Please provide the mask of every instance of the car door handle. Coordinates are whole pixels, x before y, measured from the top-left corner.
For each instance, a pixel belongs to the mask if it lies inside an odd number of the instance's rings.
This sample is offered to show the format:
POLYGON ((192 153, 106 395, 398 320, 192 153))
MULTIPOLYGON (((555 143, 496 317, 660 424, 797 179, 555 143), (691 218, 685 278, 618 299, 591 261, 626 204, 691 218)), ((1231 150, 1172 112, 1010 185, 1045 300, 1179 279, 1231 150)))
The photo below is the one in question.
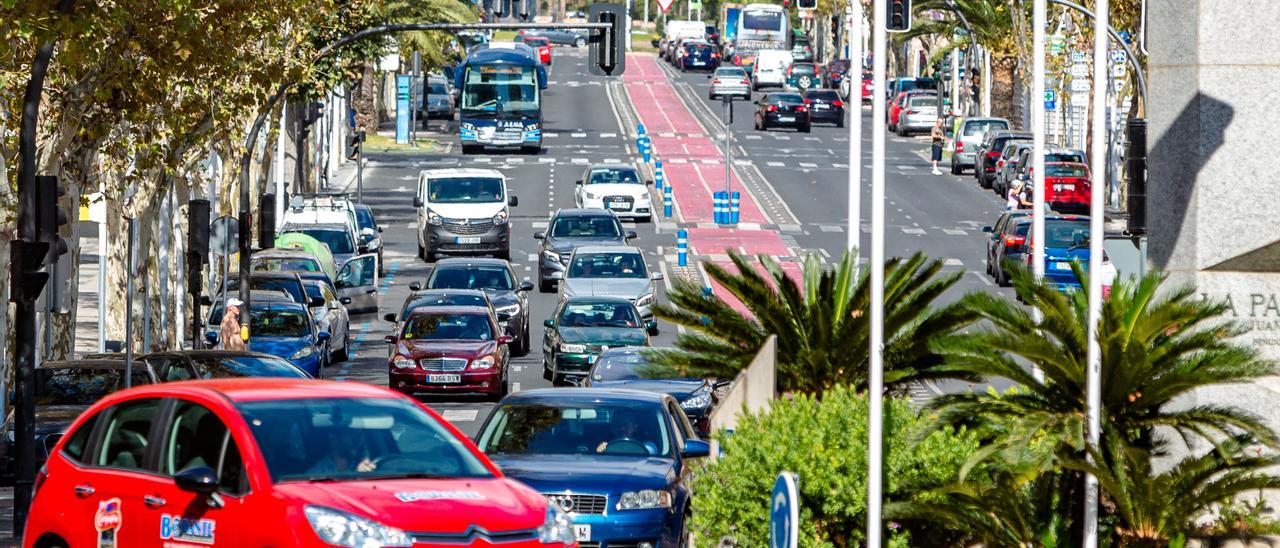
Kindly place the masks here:
POLYGON ((370 289, 366 291, 366 294, 370 294, 371 295, 375 294, 377 290, 375 289, 370 289))
POLYGON ((87 497, 93 495, 96 490, 90 485, 84 484, 74 486, 74 490, 77 496, 83 497, 87 497))
POLYGON ((165 505, 167 501, 163 498, 155 495, 146 495, 143 500, 147 506, 155 508, 160 507, 165 505))

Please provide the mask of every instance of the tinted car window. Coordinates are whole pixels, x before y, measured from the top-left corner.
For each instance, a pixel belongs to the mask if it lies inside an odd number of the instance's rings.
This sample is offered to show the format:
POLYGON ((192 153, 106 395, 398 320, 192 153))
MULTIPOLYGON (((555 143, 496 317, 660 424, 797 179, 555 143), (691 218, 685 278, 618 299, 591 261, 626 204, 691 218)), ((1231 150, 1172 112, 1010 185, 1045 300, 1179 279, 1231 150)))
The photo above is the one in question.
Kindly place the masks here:
POLYGON ((592 378, 596 381, 615 381, 636 380, 641 378, 639 371, 648 363, 644 356, 638 353, 607 353, 600 356, 593 370, 592 378))
POLYGON ((493 340, 493 334, 488 316, 476 314, 425 314, 414 316, 406 321, 402 331, 401 339, 408 340, 493 340))
POLYGON ((1084 159, 1080 154, 1072 153, 1045 153, 1045 162, 1062 162, 1085 163, 1084 159))
MULTIPOLYGON (((124 370, 79 368, 56 368, 52 369, 38 368, 35 372, 36 390, 36 405, 91 405, 110 393, 124 389, 124 370)), ((135 364, 132 376, 132 386, 151 384, 145 368, 135 364)))
POLYGON ((160 399, 142 399, 124 402, 115 406, 102 437, 103 441, 94 465, 133 470, 143 469, 152 423, 160 404, 160 399))
POLYGON ((445 84, 442 82, 430 82, 428 85, 428 93, 435 95, 444 95, 448 94, 445 84))
POLYGON ((715 75, 717 77, 734 77, 745 78, 746 74, 745 70, 738 68, 722 68, 716 70, 715 75))
POLYGON ((329 398, 325 399, 297 399, 244 402, 237 405, 261 451, 272 479, 276 482, 319 480, 373 480, 385 478, 435 476, 473 478, 491 478, 489 470, 466 447, 416 404, 397 398, 329 398))
POLYGON ((575 253, 569 269, 569 277, 578 278, 645 278, 646 274, 643 258, 639 253, 575 253))
POLYGON ((835 101, 840 99, 840 98, 837 92, 833 90, 822 90, 818 91, 811 91, 806 93, 804 97, 811 99, 816 99, 826 101, 835 101))
POLYGON ((639 323, 635 308, 629 303, 609 302, 599 303, 572 303, 565 305, 561 312, 559 326, 564 327, 638 327, 639 323))
POLYGON ((768 96, 768 102, 773 104, 788 103, 801 103, 804 101, 799 94, 785 94, 772 94, 768 96))
POLYGON ((620 229, 617 222, 611 217, 603 216, 566 216, 556 218, 551 230, 552 236, 558 238, 586 237, 601 238, 615 238, 620 236, 620 229))
POLYGON ((1066 247, 1089 242, 1089 225, 1087 220, 1074 221, 1056 220, 1047 220, 1045 224, 1046 246, 1051 247, 1066 247))
POLYGON ((1083 166, 1077 165, 1050 164, 1046 166, 1046 176, 1057 177, 1088 177, 1087 169, 1083 166))
POLYGON ((90 437, 101 413, 96 413, 82 423, 76 431, 70 434, 68 440, 63 446, 62 451, 64 455, 79 462, 83 456, 90 437))
POLYGON ((504 200, 502 179, 487 177, 457 177, 455 178, 438 178, 430 179, 428 185, 429 201, 435 203, 487 203, 500 202, 504 200))
POLYGON ((270 377, 307 378, 307 375, 285 360, 273 357, 251 356, 234 356, 236 357, 198 358, 192 360, 197 372, 201 379, 237 377, 270 377))
POLYGON ((302 258, 252 258, 252 269, 255 271, 300 271, 317 272, 321 270, 318 261, 312 259, 302 258))
POLYGON ((180 401, 175 407, 172 421, 169 425, 165 438, 166 442, 161 459, 161 472, 170 475, 195 467, 208 467, 218 474, 220 491, 235 494, 242 493, 244 484, 243 461, 236 445, 224 423, 209 409, 191 402, 180 401))
MULTIPOLYGON (((256 277, 250 276, 250 289, 256 291, 261 290, 274 291, 288 295, 293 301, 301 304, 306 302, 304 295, 305 291, 300 282, 296 279, 289 279, 256 277)), ((234 295, 238 289, 239 277, 233 277, 228 280, 228 294, 234 295)))
POLYGON ((302 337, 310 335, 309 317, 304 312, 293 310, 270 309, 260 310, 251 310, 250 319, 250 332, 254 335, 260 337, 302 337))
POLYGON ((1008 129, 1007 122, 1000 120, 973 120, 964 123, 963 131, 963 135, 970 136, 984 134, 993 130, 1008 129))
POLYGON ((597 454, 627 456, 668 456, 672 454, 668 422, 660 406, 644 406, 608 403, 574 403, 559 405, 536 403, 504 405, 498 408, 480 438, 480 449, 489 454, 597 454))
POLYGON ((427 285, 427 289, 486 289, 504 291, 514 289, 513 281, 509 271, 505 267, 497 266, 478 266, 463 268, 436 268, 432 273, 427 285))

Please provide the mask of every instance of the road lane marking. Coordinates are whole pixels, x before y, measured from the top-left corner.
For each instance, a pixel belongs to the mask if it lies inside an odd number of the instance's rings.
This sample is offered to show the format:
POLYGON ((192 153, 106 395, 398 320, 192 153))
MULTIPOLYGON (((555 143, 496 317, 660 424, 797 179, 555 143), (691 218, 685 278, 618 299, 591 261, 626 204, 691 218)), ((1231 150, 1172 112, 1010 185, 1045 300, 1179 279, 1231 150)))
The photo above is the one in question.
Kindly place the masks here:
POLYGON ((780 162, 770 161, 765 163, 769 167, 784 167, 786 163, 780 162))
POLYGON ((904 233, 908 234, 919 235, 926 235, 926 230, 919 228, 915 228, 905 227, 901 229, 904 233))
MULTIPOLYGON (((450 422, 470 422, 476 420, 478 413, 478 409, 446 409, 441 414, 442 418, 450 422)), ((518 386, 518 383, 513 383, 513 386, 518 386)))
POLYGON ((957 236, 965 236, 968 234, 965 230, 955 229, 943 229, 943 232, 948 235, 957 236))

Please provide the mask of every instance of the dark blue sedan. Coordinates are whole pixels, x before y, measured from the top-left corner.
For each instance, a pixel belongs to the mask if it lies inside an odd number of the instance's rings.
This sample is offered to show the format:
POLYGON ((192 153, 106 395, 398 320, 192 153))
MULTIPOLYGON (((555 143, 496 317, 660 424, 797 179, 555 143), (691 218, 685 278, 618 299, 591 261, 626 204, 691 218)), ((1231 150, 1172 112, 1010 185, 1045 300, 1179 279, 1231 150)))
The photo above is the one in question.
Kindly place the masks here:
POLYGON ((675 398, 701 437, 709 433, 709 415, 717 400, 715 390, 720 383, 698 378, 646 378, 642 371, 649 365, 646 352, 650 350, 642 347, 620 347, 610 349, 601 353, 585 381, 584 386, 603 388, 618 388, 668 394, 675 398))
POLYGON ((508 395, 488 418, 477 439, 479 447, 508 475, 533 487, 569 514, 581 546, 608 547, 686 547, 691 499, 687 481, 691 459, 708 456, 709 444, 700 440, 675 399, 665 394, 615 389, 571 388, 531 390, 508 395))
MULTIPOLYGON (((248 349, 285 359, 314 378, 322 378, 324 366, 328 365, 328 345, 330 334, 315 327, 309 311, 301 304, 281 301, 260 303, 256 301, 251 304, 248 349)), ((218 339, 217 331, 206 332, 206 338, 214 345, 218 339)))
POLYGON ((686 71, 696 69, 700 70, 713 71, 718 67, 720 56, 716 47, 710 43, 704 42, 684 41, 677 52, 676 65, 682 71, 686 71))

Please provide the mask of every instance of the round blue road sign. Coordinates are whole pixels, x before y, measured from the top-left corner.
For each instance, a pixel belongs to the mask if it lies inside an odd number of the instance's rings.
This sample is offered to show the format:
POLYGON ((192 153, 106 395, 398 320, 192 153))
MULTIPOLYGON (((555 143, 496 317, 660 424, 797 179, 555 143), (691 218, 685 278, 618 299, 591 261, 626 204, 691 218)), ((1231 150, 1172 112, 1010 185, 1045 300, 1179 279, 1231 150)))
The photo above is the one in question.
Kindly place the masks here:
POLYGON ((798 492, 794 474, 782 471, 776 479, 771 498, 770 507, 770 536, 769 544, 770 548, 798 548, 799 508, 798 492))

